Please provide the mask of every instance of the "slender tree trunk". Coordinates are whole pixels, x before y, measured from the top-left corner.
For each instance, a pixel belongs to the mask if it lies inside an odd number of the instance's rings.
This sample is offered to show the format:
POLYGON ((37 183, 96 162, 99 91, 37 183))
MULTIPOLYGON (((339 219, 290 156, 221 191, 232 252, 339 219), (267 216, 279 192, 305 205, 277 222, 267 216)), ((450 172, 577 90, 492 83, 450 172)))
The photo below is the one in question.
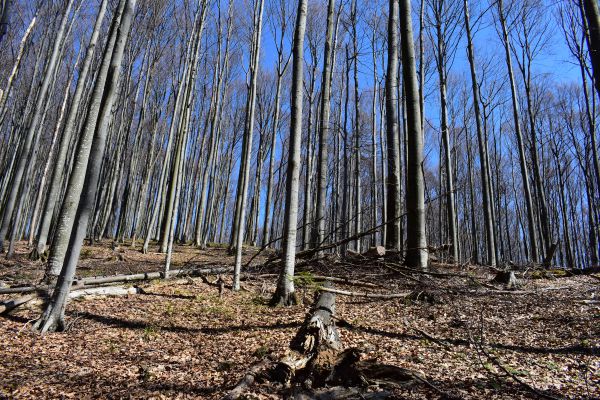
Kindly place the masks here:
POLYGON ((10 22, 12 12, 13 4, 13 0, 3 0, 0 4, 0 43, 2 43, 3 37, 7 34, 10 22))
MULTIPOLYGON (((75 167, 77 171, 72 174, 69 183, 68 191, 70 198, 77 207, 77 213, 71 221, 76 228, 73 232, 69 232, 69 243, 63 254, 64 263, 54 291, 42 315, 34 324, 34 328, 42 333, 64 328, 64 313, 84 238, 94 202, 100 170, 101 161, 105 147, 108 127, 112 109, 118 88, 122 60, 133 17, 136 0, 121 0, 115 15, 104 57, 101 71, 97 78, 92 104, 97 106, 90 109, 88 116, 90 124, 86 124, 85 134, 93 132, 93 140, 80 142, 75 167), (80 202, 79 199, 81 193, 83 194, 80 202), (97 121, 92 126, 91 121, 97 121)), ((53 251, 53 258, 58 255, 53 251)))
POLYGON ((400 172, 399 135, 398 120, 396 110, 398 100, 397 96, 398 56, 398 17, 399 11, 398 4, 398 0, 389 0, 389 7, 388 34, 388 59, 386 81, 386 121, 387 143, 387 213, 385 217, 387 223, 386 232, 386 247, 392 249, 399 250, 401 246, 400 239, 400 223, 399 219, 401 211, 400 172))
POLYGON ((294 287, 294 274, 296 249, 299 185, 299 176, 302 121, 303 93, 304 36, 306 28, 307 0, 299 0, 293 44, 293 64, 291 98, 291 112, 290 133, 289 154, 286 185, 286 197, 284 223, 284 242, 283 246, 284 256, 284 264, 278 279, 277 288, 272 300, 272 304, 291 305, 297 303, 294 287))
POLYGON ((4 90, 0 92, 0 125, 2 124, 6 109, 5 108, 7 102, 11 92, 12 86, 17 75, 20 69, 21 62, 27 45, 28 43, 28 39, 32 32, 37 20, 37 14, 32 20, 29 25, 24 34, 19 46, 12 70, 9 76, 4 90))
MULTIPOLYGON (((59 29, 55 38, 52 53, 46 67, 46 71, 39 91, 36 98, 36 103, 33 116, 17 163, 14 172, 10 191, 7 198, 1 225, 0 226, 0 252, 4 251, 3 243, 6 236, 12 219, 12 215, 17 201, 18 195, 24 187, 23 181, 23 177, 31 148, 34 141, 38 126, 45 108, 46 99, 58 61, 63 39, 73 2, 73 0, 69 0, 63 15, 59 29)), ((22 197, 20 201, 25 201, 22 197)))
POLYGON ((333 38, 335 26, 334 22, 335 4, 335 0, 329 0, 327 10, 327 24, 324 48, 322 78, 322 94, 320 106, 319 127, 319 147, 317 173, 317 189, 316 212, 316 227, 313 242, 313 246, 319 246, 325 241, 326 223, 325 219, 327 204, 328 156, 329 149, 328 149, 330 125, 331 93, 331 83, 333 43, 333 38))
POLYGON ((241 270, 243 241, 245 230, 246 208, 250 168, 250 163, 255 115, 256 91, 260 54, 262 30, 262 23, 264 4, 264 0, 257 0, 258 3, 255 9, 254 30, 254 36, 252 44, 252 58, 250 68, 250 78, 248 106, 246 116, 243 143, 243 154, 240 166, 240 172, 237 179, 241 181, 241 186, 238 181, 238 193, 237 194, 239 209, 235 208, 238 214, 237 230, 235 233, 235 252, 236 250, 233 288, 237 292, 240 288, 240 276, 241 270))
POLYGON ((406 95, 407 135, 407 181, 406 196, 407 218, 407 243, 406 264, 414 268, 426 269, 428 265, 428 256, 425 221, 424 186, 424 178, 421 167, 423 160, 423 136, 421 132, 421 122, 418 85, 415 60, 410 0, 400 0, 401 10, 400 17, 402 52, 404 87, 406 95))
POLYGON ((598 2, 597 0, 582 0, 587 24, 589 32, 588 43, 588 47, 594 75, 594 84, 598 95, 600 98, 600 14, 598 2))
POLYGON ((496 256, 493 221, 491 202, 491 194, 488 170, 487 146, 483 133, 481 117, 479 91, 475 63, 475 59, 470 22, 468 0, 464 0, 463 4, 464 6, 465 23, 467 39, 467 49, 471 78, 471 83, 473 98, 473 108, 475 120, 479 151, 480 172, 483 202, 483 215, 485 231, 486 247, 486 262, 488 265, 495 266, 497 261, 496 256))
POLYGON ((517 138, 522 180, 524 190, 528 223, 528 228, 531 260, 537 263, 539 256, 538 251, 533 204, 530 186, 528 168, 526 163, 524 145, 521 130, 519 105, 517 95, 517 91, 513 71, 510 50, 510 45, 503 8, 503 0, 498 0, 498 11, 502 32, 502 38, 505 49, 505 54, 511 90, 513 111, 515 133, 517 138))

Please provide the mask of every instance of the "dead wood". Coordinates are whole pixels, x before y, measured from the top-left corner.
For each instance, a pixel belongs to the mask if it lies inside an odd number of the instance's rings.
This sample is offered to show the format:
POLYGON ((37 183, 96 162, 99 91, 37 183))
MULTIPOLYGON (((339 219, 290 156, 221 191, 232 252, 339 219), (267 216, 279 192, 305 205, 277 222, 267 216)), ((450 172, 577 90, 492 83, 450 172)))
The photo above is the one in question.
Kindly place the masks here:
POLYGON ((18 307, 31 301, 36 298, 37 298, 37 294, 30 294, 16 299, 7 301, 3 303, 0 303, 0 314, 8 313, 9 312, 18 307))
POLYGON ((238 399, 260 377, 272 382, 282 383, 288 392, 286 398, 297 399, 383 399, 392 397, 389 389, 420 383, 439 391, 436 387, 427 381, 423 375, 397 366, 382 364, 374 360, 362 360, 364 352, 356 348, 351 348, 341 351, 341 341, 335 322, 335 306, 336 294, 347 292, 334 289, 330 282, 326 282, 325 287, 316 294, 316 299, 304 322, 291 342, 288 352, 282 359, 274 363, 269 360, 264 360, 250 368, 246 374, 224 399, 238 399))
POLYGON ((132 294, 137 294, 142 293, 142 289, 135 287, 113 286, 108 286, 104 287, 85 288, 69 292, 69 298, 73 299, 78 298, 92 296, 124 296, 132 294))
POLYGON ((514 271, 499 271, 491 282, 497 283, 504 284, 507 289, 511 289, 516 288, 520 285, 516 277, 514 271))
MULTIPOLYGON (((72 291, 78 286, 92 286, 111 283, 119 283, 159 279, 164 279, 164 272, 148 272, 150 273, 127 274, 108 276, 97 276, 82 278, 74 280, 72 291)), ((214 267, 191 268, 172 270, 169 274, 169 279, 178 278, 184 276, 200 276, 210 274, 217 274, 231 272, 233 267, 214 266, 214 267)), ((5 288, 0 288, 0 294, 10 294, 34 292, 40 290, 46 290, 50 287, 46 285, 40 285, 38 286, 25 286, 5 288)))
POLYGON ((322 288, 319 290, 326 292, 342 295, 354 297, 361 297, 379 299, 387 299, 406 298, 410 297, 413 293, 412 291, 403 292, 399 293, 392 293, 384 294, 365 292, 355 292, 342 290, 338 289, 328 288, 322 288))
POLYGON ((255 364, 248 370, 244 376, 238 383, 227 395, 223 397, 223 400, 236 400, 242 396, 245 391, 255 383, 257 377, 265 372, 272 363, 272 360, 266 358, 261 361, 255 364))

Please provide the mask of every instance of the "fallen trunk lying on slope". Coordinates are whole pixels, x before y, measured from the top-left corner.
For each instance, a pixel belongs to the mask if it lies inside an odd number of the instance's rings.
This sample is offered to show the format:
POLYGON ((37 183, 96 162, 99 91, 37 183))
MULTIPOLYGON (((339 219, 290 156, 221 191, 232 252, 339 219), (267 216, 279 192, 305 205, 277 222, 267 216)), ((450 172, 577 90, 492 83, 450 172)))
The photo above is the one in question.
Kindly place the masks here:
POLYGON ((350 348, 343 351, 337 328, 335 324, 335 290, 326 284, 327 291, 321 291, 306 319, 292 341, 287 355, 277 362, 266 359, 251 367, 242 379, 223 399, 232 400, 241 398, 254 382, 273 382, 284 384, 286 393, 277 393, 288 398, 304 399, 384 399, 392 396, 385 389, 408 385, 418 382, 428 383, 424 377, 414 372, 396 366, 380 364, 373 361, 361 361, 362 351, 355 348, 350 348), (372 392, 376 385, 380 390, 372 392))
MULTIPOLYGON (((142 289, 136 287, 114 286, 86 287, 78 286, 77 290, 72 290, 69 294, 69 299, 93 296, 124 296, 126 295, 142 293, 142 289)), ((19 298, 0 303, 0 314, 8 313, 16 308, 26 304, 41 304, 44 297, 43 291, 42 293, 38 293, 28 294, 19 298)))
MULTIPOLYGON (((150 272, 148 273, 129 274, 109 276, 98 276, 76 279, 73 283, 73 289, 77 286, 86 286, 110 283, 116 283, 138 281, 158 279, 164 278, 164 272, 150 272)), ((226 267, 220 266, 218 267, 212 267, 192 268, 173 270, 169 272, 169 279, 185 276, 196 276, 200 275, 225 273, 233 271, 233 267, 226 267)), ((41 290, 46 290, 48 287, 44 284, 39 286, 28 286, 4 288, 0 288, 0 294, 5 294, 26 293, 41 290)))

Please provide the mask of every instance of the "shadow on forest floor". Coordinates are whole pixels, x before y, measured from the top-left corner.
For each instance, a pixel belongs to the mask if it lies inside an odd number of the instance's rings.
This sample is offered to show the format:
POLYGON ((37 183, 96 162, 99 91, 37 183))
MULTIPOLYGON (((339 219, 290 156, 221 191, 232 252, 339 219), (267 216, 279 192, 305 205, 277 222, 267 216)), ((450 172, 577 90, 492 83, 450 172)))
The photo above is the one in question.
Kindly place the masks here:
MULTIPOLYGON (((571 355, 575 354, 592 355, 600 355, 600 348, 586 347, 581 344, 577 344, 569 346, 555 348, 517 345, 497 343, 486 343, 485 345, 492 348, 513 351, 523 353, 546 354, 562 354, 571 355)), ((355 325, 347 321, 340 321, 339 327, 348 329, 354 331, 396 339, 413 340, 422 340, 425 338, 421 335, 414 335, 405 333, 393 332, 362 326, 355 325)), ((436 341, 440 344, 459 346, 470 346, 471 342, 465 339, 451 338, 436 338, 436 341)))

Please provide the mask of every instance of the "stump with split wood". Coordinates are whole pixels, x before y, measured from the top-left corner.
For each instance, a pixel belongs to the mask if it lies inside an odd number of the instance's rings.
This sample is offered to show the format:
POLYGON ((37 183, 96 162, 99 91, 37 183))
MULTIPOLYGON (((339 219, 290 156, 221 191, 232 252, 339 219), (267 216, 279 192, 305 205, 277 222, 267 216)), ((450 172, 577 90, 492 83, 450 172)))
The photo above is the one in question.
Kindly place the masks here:
MULTIPOLYGON (((302 399, 383 399, 392 397, 391 389, 420 382, 428 383, 422 375, 397 366, 381 364, 374 360, 363 360, 365 354, 361 349, 353 348, 343 350, 339 334, 335 322, 335 306, 336 292, 322 290, 316 299, 304 322, 291 342, 288 352, 283 358, 275 362, 264 360, 250 368, 238 384, 225 398, 231 400, 242 397, 254 382, 270 382, 283 389, 284 393, 279 393, 287 398, 302 399)), ((323 288, 333 290, 328 281, 323 288)))

